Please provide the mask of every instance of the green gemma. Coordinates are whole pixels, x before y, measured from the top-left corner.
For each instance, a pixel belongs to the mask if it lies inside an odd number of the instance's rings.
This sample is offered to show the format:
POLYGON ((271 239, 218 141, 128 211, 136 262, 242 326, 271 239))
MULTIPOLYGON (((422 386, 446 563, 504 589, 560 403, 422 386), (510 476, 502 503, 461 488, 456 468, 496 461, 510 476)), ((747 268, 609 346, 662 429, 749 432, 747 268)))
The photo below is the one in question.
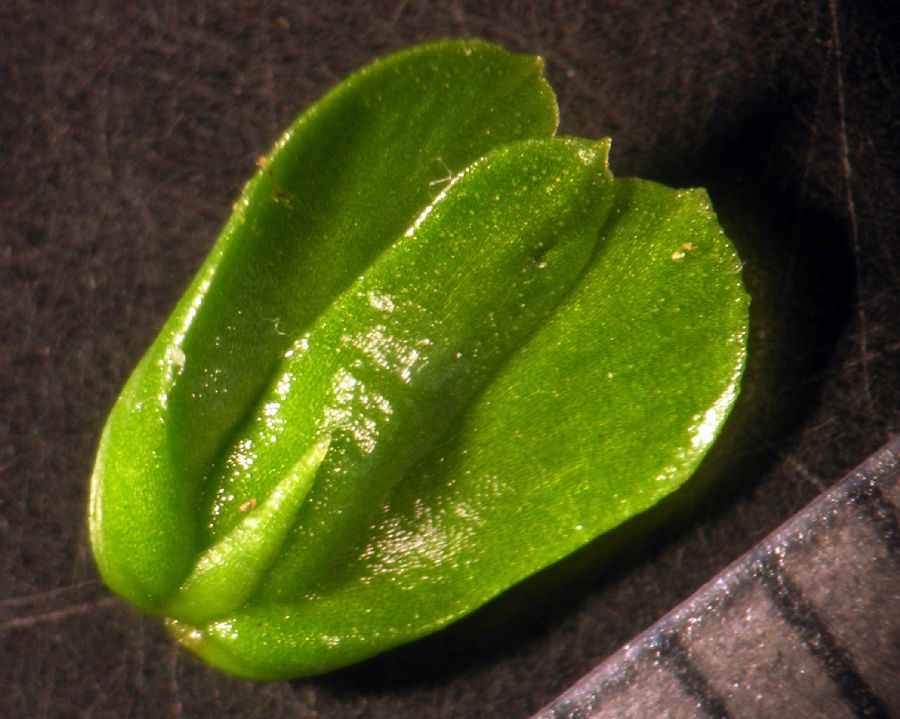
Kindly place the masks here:
POLYGON ((403 51, 356 72, 301 116, 289 129, 246 188, 211 254, 121 393, 102 435, 91 487, 90 538, 101 575, 113 590, 145 611, 163 614, 173 635, 193 652, 228 672, 259 679, 295 677, 332 670, 433 632, 654 504, 686 480, 715 439, 736 398, 745 356, 748 303, 740 278, 740 260, 719 226, 703 190, 675 191, 647 181, 613 179, 607 167, 608 141, 553 137, 558 113, 539 58, 511 54, 488 43, 447 41, 403 51))

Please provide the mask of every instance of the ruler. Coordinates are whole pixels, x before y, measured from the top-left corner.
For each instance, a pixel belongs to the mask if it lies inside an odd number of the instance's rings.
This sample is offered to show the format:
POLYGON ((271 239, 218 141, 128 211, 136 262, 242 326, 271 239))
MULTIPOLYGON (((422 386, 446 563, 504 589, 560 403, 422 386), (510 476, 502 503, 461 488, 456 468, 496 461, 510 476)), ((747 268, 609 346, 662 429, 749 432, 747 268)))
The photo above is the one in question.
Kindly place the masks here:
POLYGON ((638 637, 614 654, 539 713, 534 719, 652 719, 849 718, 900 718, 900 440, 899 436, 638 637))

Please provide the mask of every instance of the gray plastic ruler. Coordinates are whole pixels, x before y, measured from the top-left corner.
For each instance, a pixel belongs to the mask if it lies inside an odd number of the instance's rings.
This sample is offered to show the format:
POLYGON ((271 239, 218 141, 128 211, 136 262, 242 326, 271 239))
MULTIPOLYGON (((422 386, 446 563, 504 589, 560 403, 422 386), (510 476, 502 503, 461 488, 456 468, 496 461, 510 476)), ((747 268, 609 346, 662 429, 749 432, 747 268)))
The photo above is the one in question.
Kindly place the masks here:
POLYGON ((688 599, 624 647, 535 716, 541 719, 683 718, 702 719, 900 717, 900 438, 895 439, 688 599))

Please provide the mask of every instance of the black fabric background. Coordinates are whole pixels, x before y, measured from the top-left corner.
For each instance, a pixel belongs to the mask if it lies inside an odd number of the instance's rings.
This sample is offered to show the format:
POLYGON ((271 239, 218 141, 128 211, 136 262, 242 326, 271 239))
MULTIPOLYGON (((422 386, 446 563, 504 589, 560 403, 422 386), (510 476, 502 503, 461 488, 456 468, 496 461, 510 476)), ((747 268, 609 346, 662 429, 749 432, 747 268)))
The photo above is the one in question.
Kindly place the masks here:
POLYGON ((552 1, 499 3, 403 1, 129 3, 5 1, 0 11, 0 715, 7 717, 435 717, 524 716, 540 707, 886 441, 900 427, 900 302, 897 230, 900 66, 898 13, 893 0, 635 2, 552 1), (86 542, 85 501, 96 439, 117 392, 208 250, 254 164, 294 116, 352 70, 389 50, 445 36, 480 36, 516 50, 543 54, 560 99, 563 133, 613 136, 612 170, 681 185, 705 185, 746 261, 746 278, 754 297, 752 362, 741 404, 717 450, 666 525, 623 556, 627 527, 573 586, 545 576, 529 583, 531 610, 513 611, 507 599, 448 633, 351 669, 318 679, 257 684, 228 677, 175 650, 156 618, 141 616, 99 585, 86 542))

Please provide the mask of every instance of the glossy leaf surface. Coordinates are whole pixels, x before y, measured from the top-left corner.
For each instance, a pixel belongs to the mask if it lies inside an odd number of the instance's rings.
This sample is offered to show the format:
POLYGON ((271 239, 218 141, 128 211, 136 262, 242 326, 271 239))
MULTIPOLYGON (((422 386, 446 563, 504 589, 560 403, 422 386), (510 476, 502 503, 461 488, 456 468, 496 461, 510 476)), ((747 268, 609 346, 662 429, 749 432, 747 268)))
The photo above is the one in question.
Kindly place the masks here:
POLYGON ((193 650, 228 671, 260 677, 294 676, 337 667, 438 629, 651 505, 686 481, 713 441, 737 394, 745 350, 748 302, 740 280, 740 260, 718 226, 704 191, 677 191, 641 180, 617 180, 615 208, 600 235, 598 254, 585 278, 535 336, 510 361, 444 443, 395 486, 354 557, 297 604, 249 607, 189 638, 177 627, 193 650))
POLYGON ((745 355, 747 307, 738 257, 717 223, 704 191, 676 191, 641 180, 613 180, 606 168, 607 142, 550 138, 556 107, 535 59, 514 56, 482 43, 450 42, 402 52, 355 75, 301 117, 251 184, 209 259, 125 389, 105 429, 92 486, 91 539, 104 578, 119 593, 145 609, 166 614, 174 636, 208 661, 235 674, 258 678, 292 677, 338 668, 440 628, 657 502, 688 478, 716 436, 736 397, 745 355))
POLYGON ((105 581, 122 596, 150 611, 158 610, 186 576, 206 538, 197 514, 204 498, 204 476, 269 381, 283 354, 340 292, 347 288, 385 247, 401 236, 451 177, 494 147, 522 138, 551 136, 556 126, 556 101, 542 74, 542 63, 534 57, 515 56, 483 42, 426 45, 393 56, 359 71, 300 117, 279 142, 264 167, 249 184, 211 254, 124 389, 104 432, 92 486, 92 546, 105 581), (129 556, 140 547, 140 557, 129 556))

